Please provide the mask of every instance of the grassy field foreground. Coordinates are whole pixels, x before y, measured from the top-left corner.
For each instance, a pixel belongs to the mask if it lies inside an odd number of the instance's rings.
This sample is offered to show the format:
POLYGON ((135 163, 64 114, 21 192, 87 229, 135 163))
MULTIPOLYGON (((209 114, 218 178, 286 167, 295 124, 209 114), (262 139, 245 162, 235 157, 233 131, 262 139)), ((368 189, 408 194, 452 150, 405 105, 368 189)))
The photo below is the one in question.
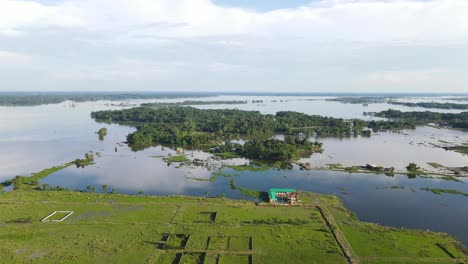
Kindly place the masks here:
POLYGON ((301 194, 305 206, 297 207, 283 207, 255 206, 252 202, 215 198, 135 196, 70 192, 40 191, 14 191, 0 194, 0 263, 196 263, 407 263, 466 263, 467 257, 465 249, 450 236, 438 233, 391 228, 360 222, 346 209, 336 197, 305 193, 301 194), (75 211, 63 222, 40 222, 52 211, 75 211))

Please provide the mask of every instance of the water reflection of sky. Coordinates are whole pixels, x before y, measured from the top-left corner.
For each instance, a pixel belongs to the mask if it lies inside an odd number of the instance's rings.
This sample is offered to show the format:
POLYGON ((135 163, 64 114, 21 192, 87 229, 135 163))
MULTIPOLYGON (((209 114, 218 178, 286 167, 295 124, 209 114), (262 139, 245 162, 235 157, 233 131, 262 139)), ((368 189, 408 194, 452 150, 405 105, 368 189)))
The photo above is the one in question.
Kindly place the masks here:
MULTIPOLYGON (((105 184, 119 192, 135 194, 142 191, 148 194, 171 194, 204 195, 205 191, 212 195, 224 195, 234 198, 243 198, 239 192, 230 189, 230 179, 234 179, 237 185, 250 189, 263 190, 274 187, 292 187, 302 190, 338 195, 349 208, 358 214, 361 219, 396 226, 403 226, 449 232, 459 237, 468 245, 468 234, 464 225, 468 219, 468 198, 460 195, 437 195, 419 189, 426 188, 454 189, 468 193, 468 182, 460 183, 431 179, 409 179, 405 176, 388 177, 383 175, 365 174, 354 174, 326 171, 301 171, 297 169, 289 171, 241 172, 225 171, 241 175, 233 177, 217 177, 214 182, 195 180, 187 178, 209 179, 213 172, 205 168, 176 168, 174 164, 169 166, 159 158, 151 158, 169 153, 158 147, 134 153, 121 143, 134 128, 117 125, 99 124, 90 118, 90 112, 105 109, 118 109, 103 102, 76 103, 73 109, 69 103, 30 107, 0 107, 0 181, 19 175, 24 175, 80 158, 88 151, 100 152, 101 157, 96 157, 96 164, 85 168, 70 167, 49 176, 42 183, 84 190, 89 185, 94 185, 98 191, 105 184), (108 128, 108 134, 104 141, 99 141, 95 131, 104 126, 108 128), (404 189, 380 189, 392 186, 404 186, 404 189)), ((422 127, 415 130, 406 130, 401 134, 381 133, 370 138, 328 138, 318 139, 324 143, 324 154, 315 154, 309 159, 303 159, 315 166, 322 166, 328 163, 341 163, 345 165, 360 165, 366 163, 376 163, 401 169, 412 161, 429 170, 425 162, 436 162, 451 166, 468 166, 468 157, 461 154, 432 147, 429 143, 452 142, 467 142, 466 132, 422 127)), ((308 101, 300 97, 244 97, 222 96, 202 100, 265 100, 259 104, 197 106, 207 108, 235 108, 273 113, 286 110, 346 118, 363 117, 362 112, 386 110, 390 106, 384 104, 356 105, 316 100, 308 101)), ((419 109, 391 106, 398 109, 413 110, 419 109)), ((194 154, 205 159, 209 156, 201 153, 194 154)), ((245 160, 230 161, 243 164, 245 160)), ((130 103, 138 103, 143 101, 135 100, 130 103)))

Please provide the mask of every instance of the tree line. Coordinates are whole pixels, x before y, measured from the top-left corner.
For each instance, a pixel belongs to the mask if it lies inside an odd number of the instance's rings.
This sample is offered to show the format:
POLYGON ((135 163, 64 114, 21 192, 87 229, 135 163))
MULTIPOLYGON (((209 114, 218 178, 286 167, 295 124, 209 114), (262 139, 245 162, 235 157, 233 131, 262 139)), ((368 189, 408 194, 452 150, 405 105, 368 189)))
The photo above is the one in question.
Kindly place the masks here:
POLYGON ((453 128, 457 128, 468 129, 468 112, 456 113, 443 113, 426 111, 420 112, 415 111, 409 112, 403 112, 398 110, 388 109, 390 110, 383 111, 376 113, 367 113, 374 116, 395 119, 393 120, 398 120, 412 124, 415 126, 418 125, 425 125, 430 123, 434 123, 440 126, 444 126, 453 128))

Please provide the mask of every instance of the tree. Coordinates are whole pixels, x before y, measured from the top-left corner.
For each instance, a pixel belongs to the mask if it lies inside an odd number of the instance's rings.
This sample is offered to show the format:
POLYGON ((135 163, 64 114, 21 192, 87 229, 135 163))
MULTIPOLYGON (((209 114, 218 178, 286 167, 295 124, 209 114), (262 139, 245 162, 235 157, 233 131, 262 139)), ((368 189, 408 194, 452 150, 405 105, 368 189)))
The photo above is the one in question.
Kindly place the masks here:
POLYGON ((104 128, 99 129, 97 133, 99 135, 99 139, 101 140, 105 139, 104 138, 107 134, 107 128, 103 127, 104 128))
POLYGON ((91 162, 95 161, 94 160, 94 155, 91 153, 86 153, 85 156, 86 161, 91 162))
POLYGON ((105 184, 103 185, 102 186, 102 192, 105 193, 107 192, 108 186, 109 185, 105 184))
POLYGON ((419 167, 414 163, 409 163, 409 164, 406 168, 408 172, 415 172, 419 170, 421 168, 419 167))

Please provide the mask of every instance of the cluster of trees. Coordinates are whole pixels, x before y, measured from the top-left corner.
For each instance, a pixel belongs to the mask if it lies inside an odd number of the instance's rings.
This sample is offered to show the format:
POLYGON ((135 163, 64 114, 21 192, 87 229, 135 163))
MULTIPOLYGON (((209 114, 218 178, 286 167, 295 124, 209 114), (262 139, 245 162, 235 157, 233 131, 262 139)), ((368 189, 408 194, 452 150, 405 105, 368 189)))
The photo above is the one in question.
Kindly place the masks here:
POLYGON ((175 145, 184 147, 191 146, 196 146, 220 143, 222 139, 221 135, 212 133, 206 133, 187 130, 183 127, 172 124, 146 124, 137 127, 137 131, 128 135, 127 140, 133 150, 137 150, 152 146, 156 144, 160 144, 173 146, 175 145))
POLYGON ((266 160, 270 160, 274 161, 279 160, 297 160, 300 158, 302 151, 307 150, 301 146, 297 146, 288 142, 276 139, 269 139, 267 140, 251 140, 245 143, 243 147, 240 151, 241 156, 252 159, 266 160))
POLYGON ((408 172, 416 172, 420 170, 420 167, 416 165, 418 164, 413 163, 409 163, 409 164, 406 168, 408 172))
POLYGON ((205 110, 188 107, 165 107, 156 109, 143 107, 123 110, 93 112, 91 116, 97 120, 115 122, 136 122, 145 124, 138 127, 138 131, 142 131, 141 135, 132 137, 129 141, 142 141, 146 146, 149 141, 148 133, 153 135, 155 131, 149 132, 149 130, 162 130, 153 142, 158 143, 170 143, 169 135, 175 143, 180 143, 178 139, 191 135, 184 139, 188 145, 194 132, 202 132, 213 133, 227 137, 234 135, 271 135, 275 133, 284 134, 289 134, 299 131, 311 133, 318 136, 336 136, 369 135, 370 130, 413 128, 413 125, 403 121, 399 122, 375 121, 370 122, 357 119, 350 120, 312 115, 289 111, 278 112, 274 115, 264 115, 257 111, 246 111, 225 109, 221 110, 205 110), (166 138, 165 142, 159 137, 166 138))
POLYGON ((256 153, 263 158, 277 160, 280 156, 287 159, 295 158, 305 151, 320 148, 319 146, 311 146, 309 140, 310 135, 319 136, 355 136, 359 135, 370 136, 371 131, 386 130, 393 130, 405 128, 414 128, 414 124, 403 121, 367 121, 356 119, 350 120, 312 115, 289 111, 282 111, 272 115, 266 115, 256 111, 246 111, 225 109, 221 110, 205 110, 188 107, 165 107, 157 108, 139 107, 125 110, 92 112, 91 116, 99 121, 118 122, 131 122, 137 125, 137 131, 128 135, 127 140, 131 147, 136 150, 160 144, 174 146, 204 146, 208 147, 239 138, 240 136, 256 139, 242 148, 246 149, 253 144, 251 150, 246 153, 238 153, 245 157, 252 156, 255 149, 270 149, 273 153, 256 153), (285 134, 285 140, 267 140, 274 134, 285 134))
POLYGON ((78 168, 84 168, 86 166, 93 164, 94 160, 94 154, 90 153, 86 153, 84 159, 77 159, 74 161, 73 162, 76 166, 78 168))
POLYGON ((389 102, 390 104, 397 105, 401 105, 411 107, 435 108, 438 109, 453 109, 464 110, 468 109, 468 104, 448 103, 428 102, 419 102, 415 103, 409 102, 389 102))
POLYGON ((422 112, 415 111, 409 112, 403 112, 399 110, 388 109, 390 110, 382 111, 377 113, 373 113, 374 116, 387 118, 398 119, 403 122, 415 125, 424 125, 430 123, 435 123, 441 126, 445 126, 455 128, 459 128, 468 129, 468 112, 456 113, 443 113, 426 111, 422 112))
POLYGON ((141 106, 146 107, 151 107, 172 106, 181 106, 200 105, 209 105, 230 104, 246 104, 249 102, 246 100, 241 100, 243 101, 237 100, 221 100, 209 101, 205 101, 185 100, 187 101, 179 102, 165 102, 145 103, 141 104, 141 106))
POLYGON ((169 124, 176 125, 180 130, 191 132, 195 131, 225 134, 262 134, 269 133, 274 130, 274 116, 270 115, 263 115, 257 111, 225 110, 203 110, 190 107, 167 107, 154 109, 152 108, 141 107, 124 110, 92 112, 91 116, 96 119, 101 120, 107 120, 117 122, 135 122, 159 124, 169 124))
POLYGON ((99 140, 104 140, 104 138, 107 134, 107 128, 103 127, 104 128, 99 129, 97 133, 99 137, 99 140))
POLYGON ((349 97, 339 97, 326 99, 326 101, 333 101, 350 104, 360 104, 379 103, 385 103, 390 98, 386 96, 351 96, 349 97))
POLYGON ((227 142, 211 150, 214 153, 233 153, 238 156, 256 160, 271 161, 280 161, 297 160, 303 157, 309 157, 314 152, 321 151, 322 143, 316 141, 312 142, 308 140, 308 137, 305 137, 300 134, 294 135, 296 136, 287 135, 284 140, 274 139, 254 139, 248 141, 243 145, 237 143, 227 142))

